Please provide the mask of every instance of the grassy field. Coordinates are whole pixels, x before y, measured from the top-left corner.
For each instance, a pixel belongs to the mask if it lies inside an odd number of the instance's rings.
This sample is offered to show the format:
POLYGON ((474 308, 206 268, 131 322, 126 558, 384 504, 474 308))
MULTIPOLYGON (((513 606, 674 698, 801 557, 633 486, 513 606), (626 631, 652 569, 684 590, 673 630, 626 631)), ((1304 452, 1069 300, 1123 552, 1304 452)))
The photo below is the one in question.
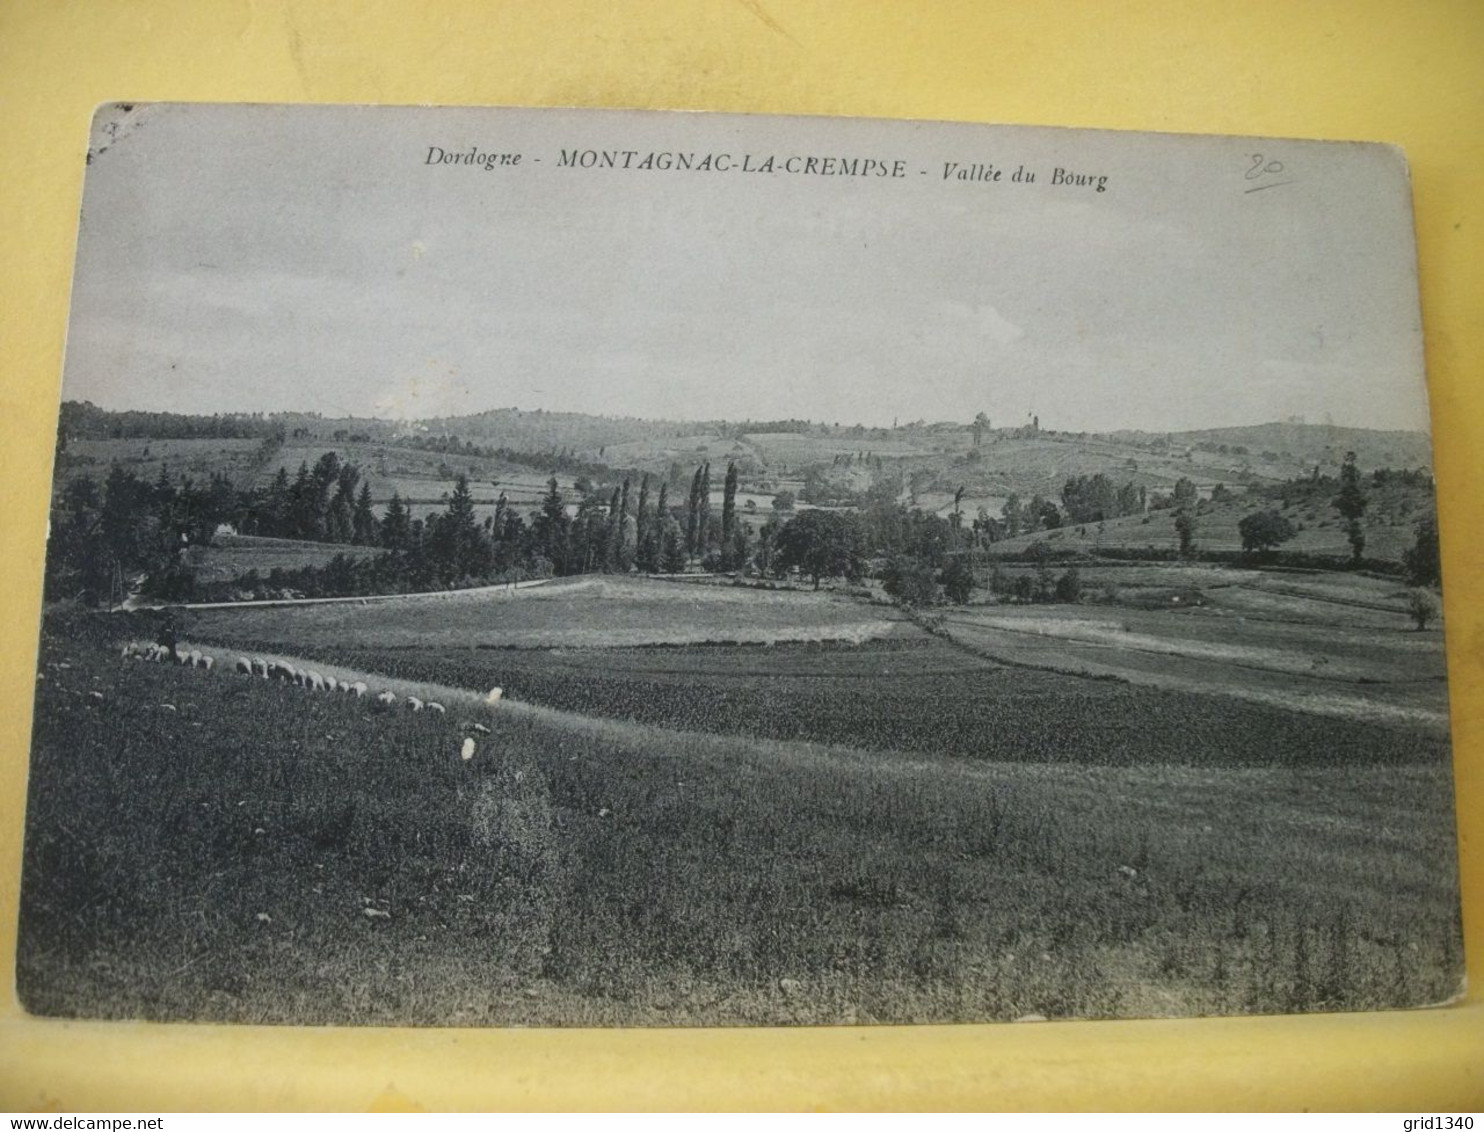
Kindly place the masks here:
MULTIPOLYGON (((664 648, 534 650, 349 646, 301 649, 299 653, 327 670, 372 671, 402 680, 479 690, 499 685, 513 699, 592 717, 636 721, 678 731, 839 744, 890 755, 907 752, 979 760, 1045 764, 1226 766, 1447 765, 1448 744, 1437 728, 1376 727, 1373 713, 1343 719, 1232 695, 1202 694, 1116 680, 1089 680, 984 660, 943 640, 920 635, 855 645, 695 646, 664 648)), ((235 648, 274 656, 290 652, 289 641, 234 637, 235 648)), ((1390 722, 1414 724, 1407 715, 1390 722)))
POLYGON ((202 549, 200 560, 196 565, 197 579, 203 583, 232 580, 254 570, 264 577, 273 569, 291 570, 306 567, 323 567, 339 554, 353 558, 370 557, 379 552, 377 548, 369 547, 239 535, 217 535, 211 546, 202 549))
POLYGON ((165 465, 173 478, 184 475, 206 482, 214 472, 223 472, 235 480, 250 478, 257 465, 256 457, 262 441, 254 439, 179 439, 137 438, 101 440, 82 439, 72 441, 67 448, 68 462, 53 489, 60 490, 65 481, 79 475, 88 475, 102 482, 114 461, 146 482, 153 482, 165 465))
MULTIPOLYGON (((1232 714, 1164 715, 1158 692, 1034 673, 987 673, 937 641, 894 654, 912 695, 940 681, 981 680, 974 702, 1001 702, 1006 713, 985 750, 883 749, 664 728, 438 689, 451 714, 374 717, 364 705, 251 678, 125 661, 100 646, 49 632, 42 641, 17 977, 23 1003, 38 1013, 201 1020, 458 1024, 684 1024, 881 1022, 1350 1009, 1435 1002, 1456 993, 1461 966, 1448 766, 1440 740, 1394 747, 1384 760, 1350 755, 1368 729, 1330 731, 1323 764, 1284 757, 1301 721, 1233 701, 1232 714), (1205 721, 1199 747, 1246 731, 1271 757, 1113 765, 1104 752, 1205 721), (1099 728, 1044 726, 1061 761, 1004 761, 997 750, 1052 713, 1074 719, 1085 696, 1099 728), (461 723, 478 719, 492 729, 471 761, 460 760, 461 723)), ((738 687, 739 654, 758 650, 609 652, 623 672, 684 697, 687 668, 699 689, 738 687)), ((860 687, 859 650, 789 649, 773 686, 860 687)))
MULTIPOLYGON (((267 488, 281 468, 292 481, 301 463, 312 467, 321 456, 333 450, 342 460, 358 465, 369 485, 379 515, 394 491, 413 503, 416 517, 442 508, 444 496, 452 492, 457 474, 466 474, 482 515, 493 511, 493 504, 504 491, 512 505, 525 510, 538 505, 550 475, 496 458, 426 452, 398 444, 347 440, 289 441, 266 461, 259 460, 261 439, 144 439, 76 440, 68 448, 68 460, 54 488, 60 492, 66 481, 83 474, 101 481, 114 461, 149 483, 155 481, 164 465, 173 477, 184 475, 203 483, 215 472, 224 472, 241 488, 267 488)), ((564 472, 557 477, 562 491, 571 493, 572 475, 564 472)))
MULTIPOLYGON (((981 605, 951 609, 944 626, 953 643, 931 642, 893 609, 831 594, 590 577, 511 593, 452 594, 431 600, 289 609, 211 610, 200 614, 189 631, 213 643, 314 656, 317 660, 472 687, 508 684, 538 703, 688 729, 729 730, 738 718, 744 733, 776 737, 878 734, 883 744, 930 742, 956 719, 979 746, 1010 758, 997 690, 1031 694, 1035 678, 1016 670, 1039 669, 1151 686, 1173 693, 1176 714, 1220 718, 1233 700, 1320 716, 1316 728, 1388 722, 1434 735, 1447 734, 1446 674, 1441 630, 1413 631, 1397 583, 1355 575, 1274 574, 1225 568, 1146 566, 1087 570, 1085 585, 1119 592, 1112 605, 1050 606, 981 605), (787 643, 873 644, 870 648, 757 649, 787 643), (1200 593, 1200 607, 1175 608, 1162 595, 1200 593), (731 648, 647 651, 642 647, 720 644, 731 648), (650 681, 677 683, 686 693, 656 692, 650 681), (518 654, 531 649, 560 651, 547 657, 518 654)), ((1112 692, 1083 680, 1038 691, 1056 711, 1030 714, 1080 727, 1077 704, 1112 692)), ((1168 759, 1135 741, 1119 759, 1168 759)), ((1194 718, 1160 734, 1200 734, 1194 718)), ((1238 761, 1265 761, 1261 747, 1238 761)))
POLYGON ((1101 634, 1102 628, 1079 623, 1064 626, 1051 625, 1024 632, 951 619, 947 627, 956 640, 997 661, 1090 677, 1132 682, 1179 693, 1219 696, 1324 719, 1344 719, 1356 724, 1384 724, 1441 736, 1448 732, 1446 693, 1441 677, 1400 678, 1392 681, 1371 677, 1347 677, 1340 666, 1326 668, 1327 657, 1305 659, 1271 650, 1193 642, 1148 641, 1132 635, 1128 646, 1078 639, 1081 634, 1101 634))
MULTIPOLYGON (((1441 734, 1447 727, 1447 684, 1442 628, 1435 624, 1419 633, 1406 608, 1410 590, 1397 580, 1354 573, 1267 571, 1211 566, 1128 563, 1080 568, 1084 591, 1094 600, 1080 605, 1020 606, 986 603, 949 611, 946 628, 958 642, 1000 662, 1123 679, 1173 689, 1221 694, 1320 714, 1420 726, 1441 734)), ((1010 576, 1036 574, 1029 566, 1002 567, 1010 576)))
MULTIPOLYGON (((1330 505, 1296 504, 1285 508, 1271 501, 1238 497, 1223 503, 1204 502, 1196 519, 1195 543, 1198 550, 1233 552, 1242 550, 1239 522, 1254 511, 1277 508, 1299 531, 1280 546, 1282 551, 1349 558, 1350 552, 1345 521, 1330 505)), ((993 544, 996 557, 1017 554, 1039 540, 1056 551, 1073 550, 1094 554, 1100 549, 1171 552, 1179 547, 1174 510, 1162 510, 1143 515, 1129 515, 1103 523, 1070 524, 1057 529, 1022 535, 993 544)), ((1423 489, 1396 488, 1371 493, 1370 506, 1363 521, 1367 557, 1399 562, 1415 540, 1415 525, 1429 501, 1423 489)))
POLYGON ((513 592, 450 593, 433 598, 363 605, 346 604, 287 610, 215 610, 200 614, 191 631, 207 640, 270 642, 291 652, 363 645, 430 648, 615 646, 712 641, 862 640, 911 630, 894 610, 868 606, 826 593, 771 591, 602 576, 591 576, 513 592))
MULTIPOLYGON (((1206 610, 1219 611, 1254 622, 1263 620, 1346 629, 1374 629, 1386 635, 1415 626, 1407 609, 1411 589, 1399 579, 1357 573, 1262 569, 1170 562, 1112 561, 1077 565, 1084 596, 1091 604, 1126 609, 1171 609, 1197 595, 1206 610)), ((1012 561, 996 565, 1008 578, 1037 577, 1037 567, 1012 561)), ((975 604, 996 604, 999 600, 988 590, 989 570, 979 570, 980 589, 973 597, 975 604)), ((1051 566, 1053 577, 1063 572, 1063 563, 1051 566)))

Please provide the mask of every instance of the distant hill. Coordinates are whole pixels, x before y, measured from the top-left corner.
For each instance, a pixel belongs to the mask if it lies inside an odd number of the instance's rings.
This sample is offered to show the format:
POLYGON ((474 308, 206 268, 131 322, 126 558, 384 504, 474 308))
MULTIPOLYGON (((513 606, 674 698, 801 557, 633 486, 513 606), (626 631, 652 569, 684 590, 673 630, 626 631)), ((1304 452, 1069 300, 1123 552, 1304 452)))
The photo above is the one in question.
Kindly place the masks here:
MULTIPOLYGON (((1200 552, 1239 552, 1242 548, 1239 522, 1257 509, 1277 509, 1296 527, 1296 535, 1281 546, 1282 551, 1345 559, 1350 553, 1345 520, 1333 506, 1334 482, 1326 480, 1309 493, 1284 504, 1274 499, 1237 493, 1223 502, 1201 499, 1195 511, 1195 544, 1200 552)), ((990 552, 997 558, 1013 558, 1035 543, 1043 542, 1054 551, 1075 551, 1095 555, 1101 550, 1173 553, 1179 545, 1174 510, 1167 509, 1113 519, 1103 523, 1068 523, 1058 529, 1021 535, 995 543, 990 552)), ((1420 485, 1390 484, 1381 488, 1366 480, 1364 486, 1368 507, 1362 522, 1366 537, 1366 556, 1399 563, 1416 539, 1416 522, 1434 506, 1431 489, 1420 485)))
POLYGON ((482 446, 527 451, 573 449, 593 456, 610 446, 662 436, 688 435, 711 430, 714 426, 688 422, 602 416, 577 412, 556 412, 539 409, 526 410, 510 407, 461 416, 437 418, 406 422, 400 431, 423 436, 451 435, 482 446))
POLYGON ((57 491, 76 475, 102 477, 114 461, 150 480, 163 468, 204 480, 219 470, 241 485, 266 483, 282 466, 290 473, 329 449, 364 468, 379 506, 394 491, 432 507, 451 489, 453 476, 464 473, 491 499, 503 490, 523 505, 538 497, 547 476, 556 474, 564 491, 584 472, 598 484, 643 470, 685 484, 696 465, 710 461, 717 484, 728 461, 738 463, 744 486, 764 509, 776 490, 802 494, 807 476, 828 485, 826 498, 845 499, 876 484, 896 485, 900 497, 944 514, 958 491, 964 512, 999 514, 1009 494, 1057 501, 1068 478, 1098 475, 1154 493, 1167 493, 1184 477, 1207 495, 1218 483, 1239 491, 1306 477, 1316 468, 1335 476, 1346 452, 1355 451, 1361 469, 1432 467, 1426 434, 1283 422, 1170 433, 1125 430, 1101 434, 1064 432, 1036 427, 995 428, 967 423, 914 421, 889 429, 793 419, 738 421, 657 420, 511 408, 416 421, 320 417, 309 414, 227 414, 210 417, 106 410, 84 402, 63 404, 62 429, 69 442, 58 463, 57 491))
POLYGON ((1109 438, 1146 442, 1157 436, 1166 436, 1172 445, 1194 447, 1200 450, 1243 449, 1255 456, 1310 463, 1339 464, 1346 452, 1354 451, 1361 466, 1403 468, 1432 467, 1431 438, 1424 432, 1394 430, 1390 431, 1296 422, 1273 422, 1264 424, 1207 429, 1165 434, 1118 432, 1107 434, 1109 438))

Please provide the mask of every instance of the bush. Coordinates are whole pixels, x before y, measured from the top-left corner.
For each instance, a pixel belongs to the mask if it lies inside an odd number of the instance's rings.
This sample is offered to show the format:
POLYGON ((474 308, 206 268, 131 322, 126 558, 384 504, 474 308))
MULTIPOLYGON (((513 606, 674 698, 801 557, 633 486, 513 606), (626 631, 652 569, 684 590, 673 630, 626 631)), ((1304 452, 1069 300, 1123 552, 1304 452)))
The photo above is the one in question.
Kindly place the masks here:
POLYGON ((890 561, 883 573, 883 587, 888 595, 904 606, 923 606, 936 604, 939 600, 939 589, 932 568, 919 560, 904 556, 897 556, 890 561))
POLYGON ((970 564, 961 556, 955 556, 943 568, 940 580, 944 591, 949 601, 959 604, 968 602, 977 582, 970 564))
POLYGON ((1074 565, 1061 575, 1055 585, 1055 597, 1057 601, 1067 603, 1076 603, 1081 600, 1082 592, 1082 585, 1079 571, 1074 565))
POLYGON ((1293 524, 1277 510, 1268 510, 1247 515, 1238 524, 1243 550, 1249 552, 1259 552, 1271 549, 1293 537, 1298 532, 1293 524))
POLYGON ((1438 614, 1438 603, 1428 591, 1420 589, 1416 589, 1410 592, 1408 603, 1408 611, 1414 622, 1417 631, 1422 632, 1427 626, 1438 614))
POLYGON ((1441 585, 1441 571, 1440 548, 1436 514, 1426 514, 1416 524, 1414 545, 1404 553, 1404 562, 1409 580, 1414 585, 1441 585))

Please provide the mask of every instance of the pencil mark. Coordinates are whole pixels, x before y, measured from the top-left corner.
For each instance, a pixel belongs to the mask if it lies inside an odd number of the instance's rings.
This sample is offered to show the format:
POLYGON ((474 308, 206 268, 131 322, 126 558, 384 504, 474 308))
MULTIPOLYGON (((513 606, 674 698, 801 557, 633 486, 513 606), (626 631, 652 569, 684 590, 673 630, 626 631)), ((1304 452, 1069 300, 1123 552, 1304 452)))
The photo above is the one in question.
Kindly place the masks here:
POLYGON ((747 10, 772 31, 788 39, 796 45, 802 47, 802 44, 764 10, 759 0, 737 0, 740 6, 747 10))

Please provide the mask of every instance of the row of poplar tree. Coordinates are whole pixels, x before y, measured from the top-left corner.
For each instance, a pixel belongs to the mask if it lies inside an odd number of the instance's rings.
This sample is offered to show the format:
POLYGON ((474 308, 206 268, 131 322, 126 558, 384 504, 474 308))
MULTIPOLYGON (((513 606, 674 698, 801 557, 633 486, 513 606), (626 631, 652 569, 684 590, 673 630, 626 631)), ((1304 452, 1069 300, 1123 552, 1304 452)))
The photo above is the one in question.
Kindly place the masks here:
MULTIPOLYGON (((697 467, 684 502, 671 505, 669 484, 643 474, 635 488, 630 478, 608 491, 588 491, 570 505, 553 476, 538 508, 526 517, 501 494, 492 514, 480 521, 468 479, 460 475, 443 508, 418 519, 396 492, 379 518, 373 508, 369 484, 357 466, 329 451, 291 478, 282 467, 267 487, 239 490, 220 472, 201 483, 185 476, 174 480, 164 465, 153 483, 115 464, 101 484, 87 474, 70 479, 55 501, 47 563, 48 593, 116 601, 142 580, 147 594, 177 600, 206 596, 194 577, 199 554, 225 525, 239 533, 380 548, 383 555, 348 555, 322 580, 313 569, 278 573, 275 584, 288 578, 312 589, 372 592, 471 584, 496 578, 610 571, 680 572, 695 561, 714 569, 738 569, 755 551, 747 525, 737 515, 738 470, 733 463, 726 470, 720 516, 713 514, 710 464, 697 467)), ((774 519, 763 532, 765 545, 780 526, 774 519)))

